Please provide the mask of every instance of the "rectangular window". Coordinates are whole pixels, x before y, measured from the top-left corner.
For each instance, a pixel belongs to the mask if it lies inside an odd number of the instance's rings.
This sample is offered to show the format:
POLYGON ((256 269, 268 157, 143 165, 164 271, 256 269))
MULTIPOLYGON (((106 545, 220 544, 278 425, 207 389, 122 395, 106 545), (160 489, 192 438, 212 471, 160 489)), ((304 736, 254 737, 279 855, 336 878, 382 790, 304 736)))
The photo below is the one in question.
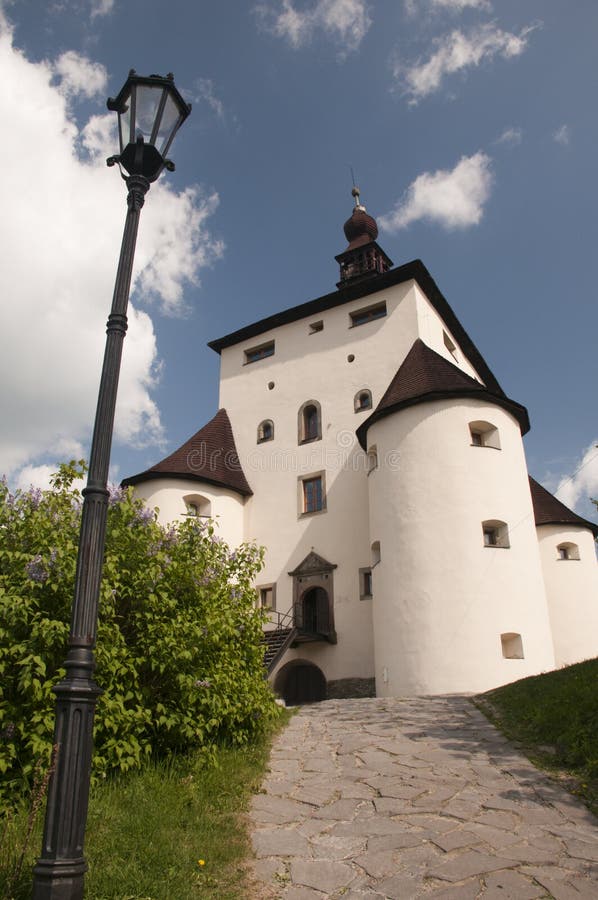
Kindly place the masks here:
POLYGON ((359 568, 360 590, 360 600, 368 599, 372 597, 372 574, 370 568, 359 568))
POLYGON ((319 477, 305 479, 303 482, 304 512, 309 513, 319 511, 323 508, 323 498, 322 479, 319 477))
POLYGON ((314 334, 323 331, 324 327, 324 324, 322 320, 314 322, 309 325, 309 334, 314 334))
POLYGON ((274 584, 267 585, 264 585, 257 588, 258 592, 259 606, 264 609, 275 610, 276 608, 276 593, 274 584))
POLYGON ((350 313, 351 327, 362 325, 379 318, 385 317, 387 314, 386 302, 382 302, 372 306, 350 313))
POLYGON ((244 351, 245 359, 245 364, 249 364, 274 355, 275 349, 275 341, 271 341, 244 351))

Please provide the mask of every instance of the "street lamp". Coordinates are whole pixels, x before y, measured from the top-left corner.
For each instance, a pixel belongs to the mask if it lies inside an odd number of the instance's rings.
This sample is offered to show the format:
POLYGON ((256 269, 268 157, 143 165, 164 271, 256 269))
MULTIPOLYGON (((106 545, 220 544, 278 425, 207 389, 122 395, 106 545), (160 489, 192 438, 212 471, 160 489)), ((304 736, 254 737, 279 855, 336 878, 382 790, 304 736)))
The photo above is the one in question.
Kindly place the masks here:
POLYGON ((111 310, 107 325, 107 336, 91 450, 87 485, 83 491, 83 504, 68 654, 65 662, 66 676, 53 690, 56 696, 56 718, 53 744, 57 749, 54 773, 50 782, 41 855, 34 868, 33 900, 81 900, 87 866, 83 852, 89 793, 93 744, 92 728, 96 703, 101 691, 93 679, 99 596, 104 554, 108 496, 107 484, 117 391, 123 342, 127 327, 127 307, 140 212, 147 192, 164 168, 172 171, 175 167, 166 157, 176 132, 192 110, 175 87, 172 75, 142 77, 132 71, 116 99, 108 99, 108 108, 119 113, 120 154, 107 159, 108 165, 118 164, 128 189, 127 212, 111 310))

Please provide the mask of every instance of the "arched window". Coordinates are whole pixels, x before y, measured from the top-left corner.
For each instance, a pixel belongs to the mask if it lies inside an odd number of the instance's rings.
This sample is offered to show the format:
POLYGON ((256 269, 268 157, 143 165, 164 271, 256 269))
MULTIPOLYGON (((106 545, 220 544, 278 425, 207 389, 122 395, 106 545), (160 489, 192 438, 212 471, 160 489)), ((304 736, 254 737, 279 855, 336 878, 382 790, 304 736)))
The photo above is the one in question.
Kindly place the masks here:
POLYGON ((313 399, 303 404, 299 411, 298 424, 298 440, 300 444, 322 439, 321 438, 321 408, 319 403, 313 399))
POLYGON ((354 411, 358 412, 372 408, 372 395, 370 390, 366 388, 362 388, 355 396, 354 401, 354 411))
POLYGON ((185 495, 183 499, 186 508, 185 515, 192 517, 211 517, 211 503, 209 499, 199 494, 185 495))
POLYGON ((505 522, 498 520, 487 520, 482 523, 484 547, 493 548, 510 548, 508 527, 505 522))
POLYGON ((557 547, 558 560, 580 560, 579 546, 577 544, 570 542, 562 542, 557 547))
POLYGON ((469 423, 469 428, 472 445, 478 447, 491 447, 495 449, 501 449, 498 428, 491 423, 484 421, 475 421, 469 423))
POLYGON ((272 420, 264 420, 259 424, 257 432, 257 443, 261 443, 273 440, 274 436, 274 425, 272 420))

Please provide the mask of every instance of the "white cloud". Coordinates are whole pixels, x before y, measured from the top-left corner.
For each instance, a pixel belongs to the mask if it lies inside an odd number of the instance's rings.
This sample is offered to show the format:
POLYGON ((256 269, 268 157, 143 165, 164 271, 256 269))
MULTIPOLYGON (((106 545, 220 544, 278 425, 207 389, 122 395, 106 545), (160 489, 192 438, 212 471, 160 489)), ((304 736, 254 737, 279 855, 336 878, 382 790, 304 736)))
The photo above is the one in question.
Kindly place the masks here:
POLYGON ((572 509, 584 503, 590 498, 598 499, 598 450, 596 446, 598 442, 598 436, 584 452, 581 460, 572 475, 565 476, 560 482, 555 494, 566 505, 572 509))
POLYGON ((98 17, 108 15, 113 11, 115 0, 91 0, 91 15, 92 19, 98 17))
MULTIPOLYGON (((42 466, 53 460, 81 454, 80 447, 89 440, 105 343, 105 323, 110 307, 126 209, 126 189, 116 170, 105 167, 105 156, 115 151, 114 128, 107 116, 95 116, 79 130, 68 106, 78 81, 75 72, 82 72, 81 57, 72 65, 62 57, 63 82, 57 86, 54 62, 31 63, 12 43, 12 31, 0 15, 0 62, 5 84, 19 85, 19 91, 0 91, 0 111, 3 121, 11 121, 11 142, 0 145, 4 207, 12 212, 0 220, 0 240, 3 250, 0 285, 4 301, 0 306, 0 470, 15 479, 24 466, 42 466)), ((138 304, 149 296, 170 314, 183 309, 185 283, 197 283, 201 267, 210 264, 223 253, 222 244, 211 237, 207 223, 217 204, 217 195, 204 196, 196 186, 176 194, 164 179, 153 185, 142 212, 133 279, 133 302, 129 308, 129 328, 125 342, 115 430, 115 439, 136 445, 160 442, 164 436, 160 414, 152 395, 160 371, 152 319, 138 304)))
POLYGON ((558 143, 564 146, 569 145, 570 141, 570 132, 569 128, 567 124, 562 124, 553 134, 553 140, 558 143))
POLYGON ((265 28, 277 36, 285 39, 296 49, 308 43, 316 32, 321 31, 342 45, 343 53, 356 50, 369 30, 371 23, 366 0, 318 0, 308 9, 297 9, 291 0, 280 0, 280 4, 274 7, 264 4, 260 4, 254 8, 265 28))
POLYGON ((221 100, 216 96, 214 83, 211 79, 205 78, 201 78, 196 81, 197 93, 196 102, 201 101, 205 101, 215 113, 219 119, 223 120, 225 116, 224 106, 221 100))
POLYGON ((467 227, 478 224, 482 219, 484 205, 489 197, 493 180, 490 157, 480 151, 469 157, 463 156, 452 170, 438 170, 432 173, 428 172, 419 175, 408 188, 403 199, 399 201, 391 212, 378 218, 379 227, 391 232, 406 227, 413 222, 422 219, 435 223, 448 230, 467 227))
POLYGON ((518 35, 498 28, 495 23, 486 23, 465 33, 458 29, 433 40, 435 50, 426 61, 407 66, 400 61, 396 61, 393 67, 393 75, 412 105, 439 89, 445 77, 479 64, 496 56, 506 59, 520 55, 527 47, 527 36, 536 26, 531 26, 522 30, 518 35))
POLYGON ((440 11, 447 10, 458 14, 468 8, 484 10, 491 10, 491 3, 487 0, 405 0, 405 9, 408 14, 412 16, 416 15, 422 8, 429 8, 434 11, 440 11))
POLYGON ((74 51, 67 51, 58 58, 54 65, 54 70, 59 79, 59 91, 67 97, 71 96, 82 95, 89 98, 105 93, 107 82, 107 72, 104 66, 94 62, 74 51))
POLYGON ((523 130, 519 127, 510 127, 506 129, 494 143, 504 144, 511 146, 519 145, 522 141, 523 135, 523 130))

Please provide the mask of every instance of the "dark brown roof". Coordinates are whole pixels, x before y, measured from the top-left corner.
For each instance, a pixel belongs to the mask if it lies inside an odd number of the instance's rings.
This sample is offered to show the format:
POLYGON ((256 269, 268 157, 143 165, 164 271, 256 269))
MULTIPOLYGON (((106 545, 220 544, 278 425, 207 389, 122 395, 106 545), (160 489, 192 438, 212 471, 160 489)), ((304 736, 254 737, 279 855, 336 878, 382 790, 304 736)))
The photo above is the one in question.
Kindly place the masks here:
POLYGON ((358 439, 363 448, 367 448, 367 431, 370 426, 380 419, 403 408, 423 402, 452 397, 476 397, 487 402, 503 407, 516 418, 523 434, 529 430, 529 420, 526 408, 508 398, 501 392, 495 393, 427 346, 419 337, 414 343, 375 410, 362 424, 357 430, 358 439))
POLYGON ((552 524, 575 525, 590 529, 594 535, 598 537, 598 525, 581 517, 571 510, 534 479, 530 475, 529 479, 536 526, 552 524))
POLYGON ((366 212, 365 208, 361 207, 355 207, 350 218, 344 223, 344 231, 346 239, 349 243, 346 250, 351 250, 376 240, 378 236, 378 228, 375 219, 366 212))
POLYGON ((219 353, 226 348, 251 339, 270 330, 309 316, 315 316, 327 310, 411 280, 416 280, 474 368, 492 393, 504 396, 499 384, 479 351, 461 324, 421 260, 415 260, 363 281, 342 284, 338 290, 303 304, 291 308, 244 327, 217 340, 209 341, 208 346, 219 353))
POLYGON ((239 460, 230 421, 225 409, 220 409, 211 421, 209 422, 173 453, 146 471, 122 480, 122 486, 133 485, 150 480, 166 477, 198 481, 228 488, 244 496, 252 494, 239 460))

